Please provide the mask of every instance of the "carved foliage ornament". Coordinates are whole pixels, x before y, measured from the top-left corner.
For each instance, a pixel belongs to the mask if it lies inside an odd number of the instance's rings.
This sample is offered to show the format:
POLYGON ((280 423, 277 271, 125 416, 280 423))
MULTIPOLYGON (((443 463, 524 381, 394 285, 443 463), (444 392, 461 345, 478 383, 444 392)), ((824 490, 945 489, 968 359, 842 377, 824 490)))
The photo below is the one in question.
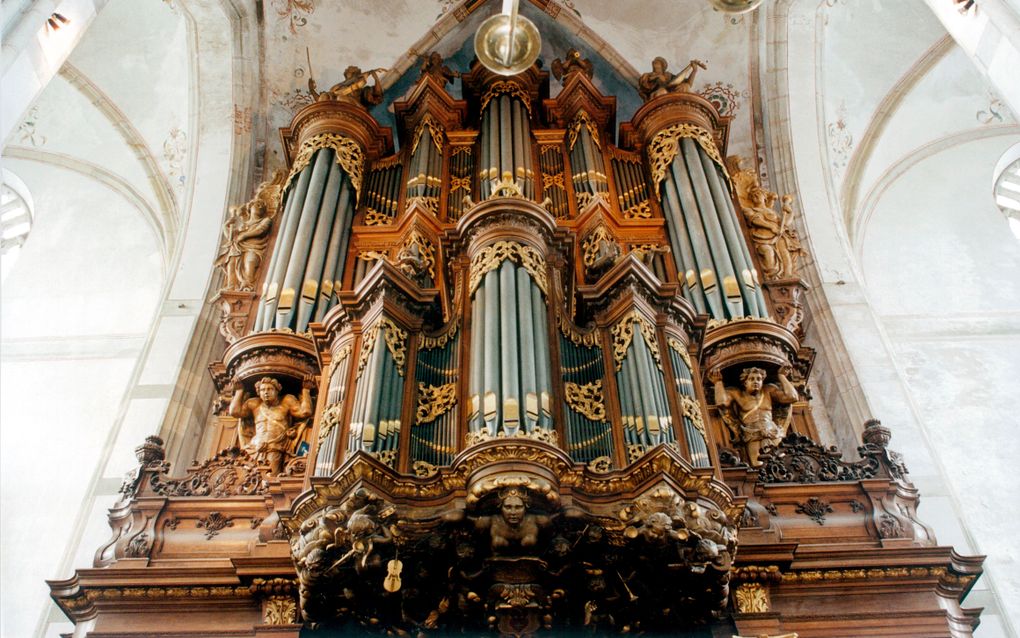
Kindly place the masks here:
POLYGON ((442 145, 445 138, 445 128, 435 120, 430 114, 426 114, 419 123, 414 135, 411 153, 413 155, 417 148, 423 133, 427 128, 437 151, 441 155, 442 153, 442 145))
POLYGON ((608 242, 615 243, 605 226, 600 224, 590 233, 585 238, 582 243, 583 255, 583 264, 587 267, 593 266, 599 256, 599 252, 600 242, 608 242))
POLYGON ((665 179, 671 164, 680 150, 680 139, 685 138, 694 139, 712 160, 717 163, 724 174, 729 180, 729 175, 713 137, 709 131, 701 127, 685 123, 680 123, 671 126, 657 133, 649 144, 648 152, 656 194, 658 195, 660 183, 665 179))
POLYGON ((408 333, 400 328, 388 318, 382 316, 365 334, 358 366, 358 379, 361 376, 376 343, 379 333, 382 333, 384 340, 397 367, 398 373, 403 376, 406 357, 406 345, 408 333))
POLYGON ((739 613, 766 613, 770 611, 771 607, 767 589, 761 583, 746 583, 741 585, 736 589, 734 598, 736 607, 739 613))
POLYGON ((564 385, 566 401, 570 408, 592 421, 600 422, 606 419, 606 409, 604 403, 602 380, 600 379, 584 385, 568 382, 564 385))
POLYGON ((366 226, 387 225, 391 225, 394 219, 389 215, 378 211, 372 208, 367 208, 364 217, 364 222, 366 226))
POLYGON ((689 353, 684 345, 676 338, 671 337, 667 339, 667 345, 677 353, 687 366, 689 372, 693 371, 693 368, 689 353))
POLYGON ((284 190, 296 175, 309 164, 316 151, 323 148, 330 148, 334 150, 336 161, 349 176, 356 192, 356 200, 360 200, 361 187, 365 162, 365 156, 360 146, 352 139, 333 133, 322 133, 311 137, 303 142, 294 160, 291 170, 284 185, 284 190))
POLYGON ((618 321, 610 330, 613 341, 613 356, 617 372, 621 369, 634 335, 634 325, 636 323, 660 371, 662 370, 662 365, 655 336, 654 327, 636 311, 632 311, 618 321))
POLYGON ((703 436, 707 436, 700 403, 695 399, 686 395, 680 395, 680 401, 682 413, 703 436))
POLYGON ((457 383, 450 383, 439 386, 428 385, 419 381, 416 415, 416 424, 420 425, 432 422, 450 410, 457 403, 457 383))
POLYGON ((576 142, 581 127, 585 126, 597 147, 601 148, 597 126, 585 110, 580 110, 574 118, 568 129, 568 148, 572 150, 576 142))
POLYGON ((297 613, 297 605, 295 600, 289 596, 272 596, 265 602, 263 620, 265 624, 272 625, 281 625, 296 623, 297 613))
POLYGON ((422 336, 418 350, 430 350, 444 347, 448 342, 454 338, 457 333, 459 326, 459 316, 450 326, 451 327, 438 336, 422 336))
POLYGON ((477 288, 485 274, 499 267, 505 259, 509 259, 525 268, 544 295, 548 297, 548 287, 545 260, 536 249, 511 241, 500 241, 482 249, 472 260, 470 272, 469 294, 473 294, 477 288))
POLYGON ((428 272, 431 279, 435 281, 436 277, 435 268, 435 249, 431 241, 416 231, 412 231, 407 238, 401 249, 401 252, 413 245, 418 247, 422 262, 424 267, 428 272))
POLYGON ((624 218, 629 220, 642 219, 647 219, 652 217, 651 207, 649 202, 647 200, 640 202, 623 211, 624 218))
POLYGON ((575 345, 582 346, 590 348, 599 346, 599 334, 594 330, 587 333, 583 333, 575 329, 569 322, 563 314, 559 314, 558 321, 561 333, 575 345))
POLYGON ((531 112, 531 98, 527 91, 518 84, 511 81, 498 81, 493 83, 482 99, 480 112, 484 112, 489 102, 495 97, 502 94, 507 94, 520 100, 527 111, 530 118, 531 112))
POLYGON ((822 447, 807 437, 791 432, 775 448, 766 448, 761 458, 763 464, 759 471, 759 480, 763 483, 806 483, 840 481, 854 481, 876 477, 880 468, 879 461, 869 455, 859 462, 847 462, 842 459, 842 454, 834 447, 822 447))

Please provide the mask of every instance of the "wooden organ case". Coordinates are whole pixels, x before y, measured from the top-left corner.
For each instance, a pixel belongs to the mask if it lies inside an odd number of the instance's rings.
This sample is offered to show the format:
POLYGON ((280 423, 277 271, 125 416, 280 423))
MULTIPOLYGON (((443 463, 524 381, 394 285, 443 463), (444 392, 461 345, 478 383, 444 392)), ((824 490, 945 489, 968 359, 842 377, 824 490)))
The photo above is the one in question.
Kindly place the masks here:
POLYGON ((536 67, 514 77, 495 76, 476 63, 462 78, 464 100, 451 97, 441 64, 426 70, 404 98, 393 103, 401 149, 364 107, 362 94, 335 87, 301 110, 281 134, 290 165, 231 215, 235 233, 223 252, 222 333, 230 345, 210 369, 220 392, 207 433, 208 459, 175 473, 157 436, 138 448, 139 461, 109 518, 114 535, 96 554, 95 565, 49 586, 60 608, 89 636, 545 635, 836 636, 969 636, 979 614, 959 604, 981 572, 981 561, 940 546, 915 514, 918 496, 881 423, 866 423, 857 461, 818 444, 807 389, 814 353, 803 344, 800 252, 789 209, 726 153, 729 121, 702 97, 680 89, 654 95, 616 132, 616 99, 599 93, 589 64, 572 54, 557 70, 563 89, 550 99, 548 74, 536 67))

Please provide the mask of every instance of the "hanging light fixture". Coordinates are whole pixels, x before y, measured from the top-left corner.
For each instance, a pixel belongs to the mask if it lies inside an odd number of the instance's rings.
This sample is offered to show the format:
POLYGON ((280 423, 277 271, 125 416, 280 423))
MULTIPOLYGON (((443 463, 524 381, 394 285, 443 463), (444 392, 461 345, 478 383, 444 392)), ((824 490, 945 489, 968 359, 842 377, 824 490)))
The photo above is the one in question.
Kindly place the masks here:
POLYGON ((736 14, 740 14, 752 11, 761 4, 762 0, 710 0, 710 2, 715 9, 725 13, 736 14))
POLYGON ((476 32, 474 44, 477 57, 486 68, 500 75, 515 75, 529 68, 538 58, 541 47, 541 37, 537 28, 533 22, 517 13, 519 0, 503 0, 502 12, 487 19, 476 32))

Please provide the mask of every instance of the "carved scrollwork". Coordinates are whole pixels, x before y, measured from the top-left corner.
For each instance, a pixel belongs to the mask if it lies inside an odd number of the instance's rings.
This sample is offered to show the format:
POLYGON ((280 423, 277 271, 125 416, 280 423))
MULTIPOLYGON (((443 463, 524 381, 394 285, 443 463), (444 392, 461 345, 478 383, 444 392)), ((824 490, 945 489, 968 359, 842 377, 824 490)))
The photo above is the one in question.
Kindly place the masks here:
POLYGON ((150 478, 149 485, 153 492, 161 496, 186 496, 223 498, 233 496, 259 495, 268 493, 268 484, 266 479, 255 460, 244 451, 236 447, 224 451, 196 468, 190 468, 186 476, 179 479, 168 478, 165 473, 169 468, 165 466, 150 478))
POLYGON ((486 93, 482 98, 480 111, 484 112, 489 102, 495 97, 502 94, 507 94, 520 100, 527 111, 530 118, 531 112, 531 98, 528 92, 516 82, 508 81, 498 81, 493 83, 486 93))
POLYGON ((536 249, 511 241, 499 241, 482 249, 472 260, 470 272, 469 287, 469 294, 473 294, 485 274, 499 267, 505 259, 509 259, 525 268, 541 291, 548 297, 548 286, 545 260, 536 249))
POLYGON ((679 395, 682 413, 703 436, 707 436, 700 402, 696 399, 687 395, 679 395))
POLYGON ((265 602, 264 607, 263 620, 266 625, 282 625, 295 623, 297 619, 297 603, 292 597, 286 596, 272 596, 265 602))
POLYGON ((692 362, 688 350, 678 339, 671 337, 667 339, 667 345, 677 353, 687 366, 689 372, 693 370, 692 362))
POLYGON ((607 415, 604 402, 602 380, 597 378, 594 382, 582 385, 570 382, 564 384, 566 402, 571 409, 592 421, 604 421, 607 415))
POLYGON ((765 447, 760 458, 763 464, 759 471, 759 480, 763 483, 807 483, 841 481, 854 481, 871 478, 877 475, 880 465, 876 459, 870 456, 856 462, 847 462, 842 459, 842 454, 834 447, 822 447, 807 437, 791 432, 775 447, 765 447))
POLYGON ((594 459, 587 464, 587 469, 593 473, 600 474, 608 473, 612 468, 612 459, 608 456, 601 456, 594 459))
POLYGON ((234 523, 232 519, 223 515, 220 512, 212 511, 207 516, 199 518, 196 522, 196 528, 205 529, 206 540, 210 540, 222 530, 228 527, 233 527, 234 523))
POLYGON ((455 337, 459 328, 460 321, 458 316, 454 321, 443 333, 437 336, 431 336, 423 335, 420 342, 419 350, 430 350, 444 347, 451 340, 455 337))
POLYGON ((408 333, 400 328, 396 324, 386 317, 381 317, 365 334, 358 365, 357 377, 360 377, 377 342, 379 333, 382 333, 384 341, 393 359, 399 374, 403 377, 405 364, 408 333))
POLYGON ((336 161, 350 177, 356 193, 356 199, 360 199, 365 157, 363 150, 354 140, 335 133, 320 133, 305 140, 296 154, 291 171, 284 183, 283 190, 285 190, 295 176, 309 164, 316 151, 323 148, 330 148, 334 150, 336 161))
POLYGON ((634 325, 637 325, 659 369, 662 370, 662 365, 655 336, 654 328, 638 311, 632 311, 612 326, 610 331, 613 339, 613 356, 617 372, 621 369, 634 335, 634 325))
POLYGON ((141 532, 133 537, 125 549, 125 556, 129 558, 144 558, 148 557, 151 546, 147 532, 141 532))
POLYGON ((578 111, 568 128, 568 149, 572 150, 575 144, 582 125, 588 130, 595 145, 601 148, 601 144, 599 138, 597 125, 584 109, 578 111))
POLYGON ((364 222, 366 226, 391 225, 393 222, 393 217, 385 213, 376 210, 372 208, 367 208, 364 215, 364 222))
POLYGON ((334 429, 339 425, 342 413, 342 404, 333 404, 326 408, 322 414, 319 435, 319 443, 325 440, 334 429))
POLYGON ((825 515, 834 511, 829 503, 822 500, 816 497, 809 497, 805 503, 796 503, 796 512, 804 514, 821 526, 825 524, 825 515))
POLYGON ((561 333, 575 345, 591 348, 599 346, 599 335, 597 331, 593 330, 587 333, 583 333, 575 329, 570 323, 562 312, 558 317, 558 323, 561 333))
POLYGON ((623 213, 624 218, 628 220, 644 219, 648 219, 652 217, 651 204, 646 200, 638 203, 624 210, 623 213))
POLYGON ((687 123, 678 123, 659 131, 654 137, 648 147, 648 154, 651 165, 652 178, 657 194, 659 190, 659 185, 665 178, 670 165, 680 150, 680 139, 685 138, 690 138, 696 141, 710 158, 717 164, 729 180, 729 175, 713 136, 711 132, 701 127, 687 123))
POLYGON ((457 400, 457 383, 450 383, 439 386, 428 385, 419 381, 416 414, 416 425, 431 423, 454 407, 457 400))
POLYGON ((427 112, 419 123, 414 135, 411 153, 413 155, 417 148, 424 131, 428 129, 433 142, 436 147, 438 153, 442 155, 442 145, 445 138, 445 128, 430 115, 427 112))
POLYGON ((439 473, 439 468, 433 464, 420 460, 412 462, 412 470, 417 477, 422 478, 430 478, 439 473))
POLYGON ((492 435, 485 426, 479 430, 468 432, 465 439, 468 447, 482 442, 499 439, 499 440, 519 438, 520 439, 529 439, 551 444, 552 445, 558 445, 558 436, 555 430, 539 428, 530 432, 519 431, 512 435, 508 436, 505 431, 499 431, 496 435, 492 435))

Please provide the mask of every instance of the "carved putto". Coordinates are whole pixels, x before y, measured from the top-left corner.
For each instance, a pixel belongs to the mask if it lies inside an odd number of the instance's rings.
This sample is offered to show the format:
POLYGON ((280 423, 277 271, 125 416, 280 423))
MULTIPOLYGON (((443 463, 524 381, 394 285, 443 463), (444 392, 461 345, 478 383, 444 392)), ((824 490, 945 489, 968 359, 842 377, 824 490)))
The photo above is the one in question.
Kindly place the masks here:
POLYGON ((422 61, 420 68, 420 72, 422 77, 430 76, 444 86, 450 83, 456 78, 460 77, 461 73, 453 70, 446 66, 441 55, 437 52, 431 52, 429 55, 421 57, 422 61))
POLYGON ((667 71, 668 63, 663 57, 656 57, 652 62, 652 71, 642 74, 639 79, 638 86, 639 93, 646 102, 656 97, 672 92, 690 92, 698 69, 707 69, 705 62, 697 59, 691 60, 689 64, 677 74, 667 71))

